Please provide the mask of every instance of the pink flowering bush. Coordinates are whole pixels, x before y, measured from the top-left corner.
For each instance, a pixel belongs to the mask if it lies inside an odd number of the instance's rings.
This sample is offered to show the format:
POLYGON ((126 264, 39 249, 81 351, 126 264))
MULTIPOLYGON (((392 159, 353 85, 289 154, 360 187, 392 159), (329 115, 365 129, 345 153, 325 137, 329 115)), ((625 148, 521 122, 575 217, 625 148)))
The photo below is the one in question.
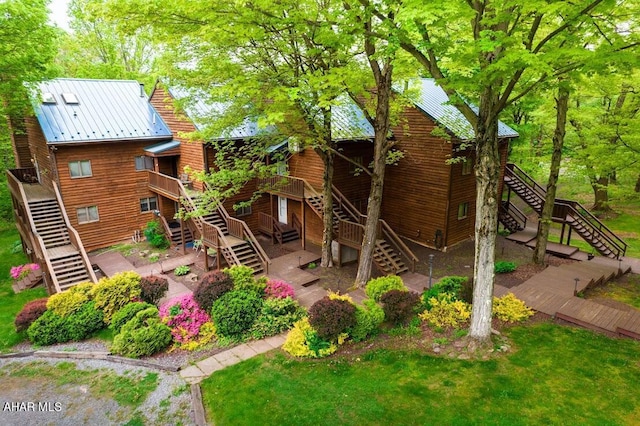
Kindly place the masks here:
POLYGON ((279 298, 294 297, 294 290, 292 286, 286 282, 278 280, 269 280, 266 285, 265 293, 268 298, 279 298))
POLYGON ((24 278, 31 272, 40 269, 39 265, 34 263, 29 263, 31 264, 27 264, 15 266, 10 269, 10 274, 12 278, 16 280, 20 280, 24 278))
POLYGON ((174 340, 181 345, 185 344, 198 338, 202 325, 211 321, 210 316, 203 310, 199 306, 195 301, 192 294, 186 294, 188 295, 178 296, 169 300, 160 307, 159 314, 163 322, 171 328, 171 332, 174 340))

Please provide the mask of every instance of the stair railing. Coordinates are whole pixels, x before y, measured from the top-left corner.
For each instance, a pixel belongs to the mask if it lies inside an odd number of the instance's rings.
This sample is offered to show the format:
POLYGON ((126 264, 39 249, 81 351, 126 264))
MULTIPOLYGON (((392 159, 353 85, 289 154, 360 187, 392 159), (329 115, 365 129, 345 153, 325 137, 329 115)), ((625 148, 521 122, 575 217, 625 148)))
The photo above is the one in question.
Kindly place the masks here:
POLYGON ((36 257, 38 257, 44 261, 47 267, 49 273, 47 274, 56 293, 63 291, 53 271, 53 266, 50 261, 44 241, 41 236, 37 233, 35 223, 29 206, 27 197, 21 182, 13 173, 7 171, 9 187, 14 191, 14 195, 18 196, 25 207, 24 210, 26 214, 31 233, 38 244, 34 244, 34 249, 36 252, 36 257))
POLYGON ((334 201, 337 203, 341 210, 345 211, 350 217, 358 223, 363 224, 365 223, 367 216, 361 213, 333 184, 332 189, 334 201))
POLYGON ((407 259, 408 259, 411 266, 410 271, 415 273, 415 269, 418 258, 384 220, 380 219, 380 221, 382 232, 385 238, 389 243, 393 244, 398 251, 407 259))
POLYGON ((527 216, 518 208, 513 204, 505 200, 500 203, 500 212, 512 218, 521 228, 525 230, 527 221, 527 216))
POLYGON ((516 165, 512 163, 507 163, 505 173, 506 171, 507 175, 514 176, 523 182, 531 188, 542 200, 544 202, 546 195, 546 189, 540 185, 530 176, 523 170, 516 165))
POLYGON ((70 239, 71 243, 79 252, 89 276, 94 284, 98 281, 90 262, 87 254, 78 233, 71 225, 65 209, 57 183, 55 181, 53 185, 58 205, 61 211, 70 239))
MULTIPOLYGON (((248 242, 251 246, 263 265, 266 274, 268 272, 269 264, 272 263, 270 259, 257 241, 254 235, 245 222, 236 218, 228 217, 228 226, 230 235, 235 236, 248 242), (233 228, 235 235, 231 231, 233 228)), ((237 264, 240 264, 239 260, 237 264)))
POLYGON ((295 229, 299 236, 302 236, 302 223, 295 212, 293 212, 292 215, 292 221, 291 226, 295 229))
POLYGON ((574 201, 557 199, 555 205, 566 210, 566 215, 571 215, 574 219, 582 221, 583 225, 588 226, 593 237, 604 240, 607 244, 607 247, 618 259, 626 253, 627 244, 603 223, 583 206, 579 203, 574 201))

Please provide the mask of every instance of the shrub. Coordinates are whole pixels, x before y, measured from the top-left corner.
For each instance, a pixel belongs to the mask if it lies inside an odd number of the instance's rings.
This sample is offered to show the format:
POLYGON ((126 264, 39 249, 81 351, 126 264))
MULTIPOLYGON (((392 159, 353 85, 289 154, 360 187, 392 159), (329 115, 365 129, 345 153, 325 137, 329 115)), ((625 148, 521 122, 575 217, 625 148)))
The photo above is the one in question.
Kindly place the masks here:
POLYGON ((355 306, 347 301, 343 300, 331 299, 327 295, 324 298, 319 300, 310 307, 309 312, 309 321, 311 325, 321 339, 330 341, 336 339, 342 333, 355 326, 356 322, 355 314, 356 310, 355 306))
POLYGON ((118 273, 109 278, 103 278, 93 287, 92 294, 96 303, 96 307, 104 311, 104 322, 110 323, 112 317, 115 313, 127 304, 139 298, 141 294, 140 283, 141 279, 140 275, 132 271, 118 273))
POLYGON ((390 290, 382 295, 381 302, 386 320, 396 325, 405 325, 416 314, 415 309, 420 303, 420 296, 418 293, 398 290, 390 290))
POLYGON ((294 357, 311 357, 320 358, 333 354, 337 349, 337 345, 333 343, 323 340, 317 335, 317 333, 310 324, 308 318, 304 318, 295 323, 293 327, 288 334, 285 342, 281 348, 294 357))
POLYGON ((513 262, 503 261, 499 261, 495 263, 495 273, 499 274, 502 273, 508 273, 512 272, 516 270, 516 264, 513 262))
POLYGON ((523 301, 519 299, 512 293, 508 293, 500 298, 493 297, 493 316, 505 322, 519 322, 527 319, 534 314, 533 310, 527 307, 523 301))
POLYGON ((27 330, 27 335, 29 339, 33 344, 41 346, 46 346, 61 342, 65 342, 70 340, 68 333, 68 329, 64 318, 54 313, 53 311, 48 310, 31 324, 27 330))
POLYGON ((432 326, 439 327, 452 326, 450 327, 458 328, 469 319, 471 312, 470 305, 460 300, 453 300, 444 296, 442 299, 433 298, 429 301, 431 309, 422 313, 419 315, 421 319, 427 322, 432 326))
POLYGON ((281 298, 294 297, 294 288, 288 283, 284 281, 278 280, 268 280, 266 286, 265 291, 265 295, 270 298, 281 298))
POLYGON ((77 311, 65 318, 70 340, 78 341, 83 340, 91 336, 94 332, 104 328, 105 324, 103 318, 104 315, 102 311, 96 308, 94 300, 86 303, 77 311))
POLYGON ((374 301, 370 299, 364 299, 361 306, 356 304, 356 325, 348 332, 352 339, 356 342, 362 341, 375 333, 379 326, 384 321, 385 315, 383 309, 374 301))
POLYGON ((235 265, 229 268, 225 268, 223 271, 231 278, 234 285, 234 289, 239 290, 243 290, 248 289, 256 292, 262 295, 266 286, 266 278, 262 277, 257 279, 255 278, 253 269, 247 266, 241 265, 235 265))
POLYGON ((165 296, 169 288, 168 279, 161 277, 151 275, 153 276, 142 277, 140 281, 140 298, 145 302, 155 305, 165 296))
POLYGON ((182 276, 187 275, 190 271, 190 267, 187 265, 178 265, 174 270, 174 274, 177 276, 182 276))
POLYGON ((176 342, 180 344, 188 342, 195 339, 199 335, 201 326, 206 323, 211 321, 210 316, 196 303, 192 294, 187 294, 173 298, 161 306, 159 313, 160 317, 165 324, 170 327, 172 336, 176 342))
POLYGON ((139 312, 123 326, 120 333, 115 336, 111 348, 111 352, 128 357, 134 358, 151 355, 167 347, 171 341, 171 330, 165 325, 161 323, 158 314, 158 309, 155 307, 151 307, 139 312))
POLYGON ((207 322, 201 325, 197 338, 187 342, 180 345, 180 348, 185 350, 192 351, 196 350, 201 349, 206 346, 213 341, 216 337, 217 331, 215 325, 211 322, 207 322))
POLYGON ((367 296, 377 302, 379 302, 382 295, 391 290, 397 290, 406 291, 408 290, 401 278, 395 275, 391 275, 373 279, 368 282, 365 287, 365 292, 367 296))
POLYGON ((146 302, 133 302, 126 305, 115 313, 112 318, 109 328, 113 330, 115 335, 117 334, 122 330, 120 329, 140 311, 156 306, 146 302))
POLYGON ((352 297, 347 294, 341 294, 338 292, 333 292, 332 290, 328 290, 327 293, 328 297, 332 300, 343 300, 355 305, 354 301, 353 301, 352 297))
POLYGON ((429 302, 432 298, 441 299, 444 297, 454 300, 459 300, 463 291, 464 284, 468 282, 468 277, 458 276, 445 276, 437 283, 427 290, 422 295, 422 300, 424 307, 428 310, 432 308, 429 302))
POLYGON ((263 301, 259 295, 253 291, 247 290, 234 290, 225 294, 214 302, 211 312, 211 316, 216 327, 219 335, 230 337, 238 337, 250 329, 261 311, 263 301))
POLYGON ((24 305, 22 309, 18 314, 15 319, 14 324, 17 332, 21 332, 27 330, 32 323, 44 314, 47 309, 47 298, 43 298, 39 299, 33 300, 24 305))
POLYGON ((157 220, 148 222, 144 231, 144 235, 151 246, 161 249, 165 249, 169 247, 170 243, 163 233, 159 222, 157 220))
POLYGON ((87 338, 94 332, 104 327, 103 316, 102 311, 96 309, 94 301, 89 301, 84 304, 75 312, 65 317, 58 315, 49 309, 40 317, 32 323, 27 332, 30 341, 35 344, 44 346, 74 340, 78 341, 87 338))
POLYGON ((47 309, 51 310, 58 315, 65 317, 76 311, 85 303, 90 300, 91 289, 95 286, 91 283, 83 283, 72 287, 65 291, 52 295, 47 302, 47 309))
POLYGON ((215 270, 217 271, 210 271, 203 275, 194 293, 194 299, 203 310, 210 312, 214 302, 226 293, 233 289, 233 282, 227 274, 221 271, 215 270))
POLYGON ((269 298, 264 301, 259 315, 251 329, 251 336, 255 339, 259 339, 280 333, 291 328, 293 324, 301 319, 306 315, 306 311, 298 303, 290 297, 284 298, 269 298))

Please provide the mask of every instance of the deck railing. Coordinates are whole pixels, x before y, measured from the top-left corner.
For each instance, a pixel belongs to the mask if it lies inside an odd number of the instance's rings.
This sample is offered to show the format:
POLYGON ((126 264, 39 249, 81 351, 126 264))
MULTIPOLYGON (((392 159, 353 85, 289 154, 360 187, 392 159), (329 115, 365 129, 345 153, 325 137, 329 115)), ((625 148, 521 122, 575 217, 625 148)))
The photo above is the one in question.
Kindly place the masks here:
POLYGON ((379 224, 380 222, 382 233, 387 241, 395 246, 398 251, 408 260, 410 264, 410 268, 411 272, 415 272, 416 264, 418 259, 409 248, 384 220, 380 219, 379 224))
POLYGON ((98 281, 90 262, 87 254, 77 231, 71 225, 65 209, 59 189, 55 181, 53 185, 57 201, 63 217, 71 243, 78 251, 83 261, 86 270, 91 280, 95 283, 98 281))
POLYGON ((268 192, 299 198, 303 198, 304 196, 305 183, 303 179, 282 175, 278 175, 258 180, 258 186, 268 192))
POLYGON ((23 204, 28 226, 31 230, 25 236, 33 236, 32 243, 36 258, 45 263, 47 267, 48 274, 43 274, 46 283, 51 286, 56 294, 62 291, 56 276, 51 272, 54 270, 48 255, 44 241, 40 235, 36 232, 36 228, 34 220, 28 205, 28 200, 21 181, 14 173, 17 169, 7 171, 7 178, 10 189, 16 198, 23 204))
POLYGON ((364 225, 357 223, 340 219, 338 225, 338 235, 337 239, 339 243, 358 249, 361 249, 364 233, 364 225))
POLYGON ((155 191, 168 196, 175 200, 179 200, 182 191, 186 194, 186 190, 178 179, 153 171, 148 171, 149 186, 155 191))

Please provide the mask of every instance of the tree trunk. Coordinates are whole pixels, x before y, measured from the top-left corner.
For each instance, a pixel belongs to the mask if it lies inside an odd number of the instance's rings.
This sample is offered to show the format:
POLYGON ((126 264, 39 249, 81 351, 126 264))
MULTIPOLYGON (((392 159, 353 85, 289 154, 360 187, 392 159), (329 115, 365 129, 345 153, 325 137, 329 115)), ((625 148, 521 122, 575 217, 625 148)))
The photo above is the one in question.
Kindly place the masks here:
POLYGON ((497 125, 498 121, 495 109, 497 102, 497 95, 490 85, 483 93, 480 99, 478 122, 476 129, 476 183, 477 189, 475 231, 475 254, 473 300, 469 337, 480 345, 490 340, 495 261, 495 248, 498 224, 498 196, 500 169, 500 161, 498 143, 497 125))
POLYGON ((333 237, 333 203, 332 182, 334 165, 333 162, 333 155, 331 151, 327 150, 321 156, 324 164, 323 181, 323 231, 322 250, 321 267, 333 267, 332 245, 333 237))
POLYGON ((640 174, 639 174, 636 182, 634 190, 636 190, 634 191, 640 193, 640 174))
POLYGON ((389 107, 391 91, 391 78, 392 70, 390 66, 377 82, 377 97, 376 116, 374 122, 374 154, 370 193, 368 200, 367 217, 359 259, 356 281, 355 286, 364 287, 371 277, 371 270, 378 231, 383 192, 384 178, 386 166, 386 157, 392 143, 387 138, 390 126, 389 107))
POLYGON ((595 180, 592 179, 592 188, 594 192, 594 203, 592 209, 597 212, 604 212, 610 210, 608 203, 608 194, 609 176, 604 175, 595 180))
POLYGON ((553 150, 551 159, 550 170, 546 191, 546 197, 539 223, 539 227, 533 259, 534 263, 539 264, 543 264, 548 240, 549 231, 552 221, 552 215, 555 202, 557 186, 565 134, 569 95, 569 90, 562 82, 558 90, 558 95, 556 99, 556 125, 553 138, 553 150))

